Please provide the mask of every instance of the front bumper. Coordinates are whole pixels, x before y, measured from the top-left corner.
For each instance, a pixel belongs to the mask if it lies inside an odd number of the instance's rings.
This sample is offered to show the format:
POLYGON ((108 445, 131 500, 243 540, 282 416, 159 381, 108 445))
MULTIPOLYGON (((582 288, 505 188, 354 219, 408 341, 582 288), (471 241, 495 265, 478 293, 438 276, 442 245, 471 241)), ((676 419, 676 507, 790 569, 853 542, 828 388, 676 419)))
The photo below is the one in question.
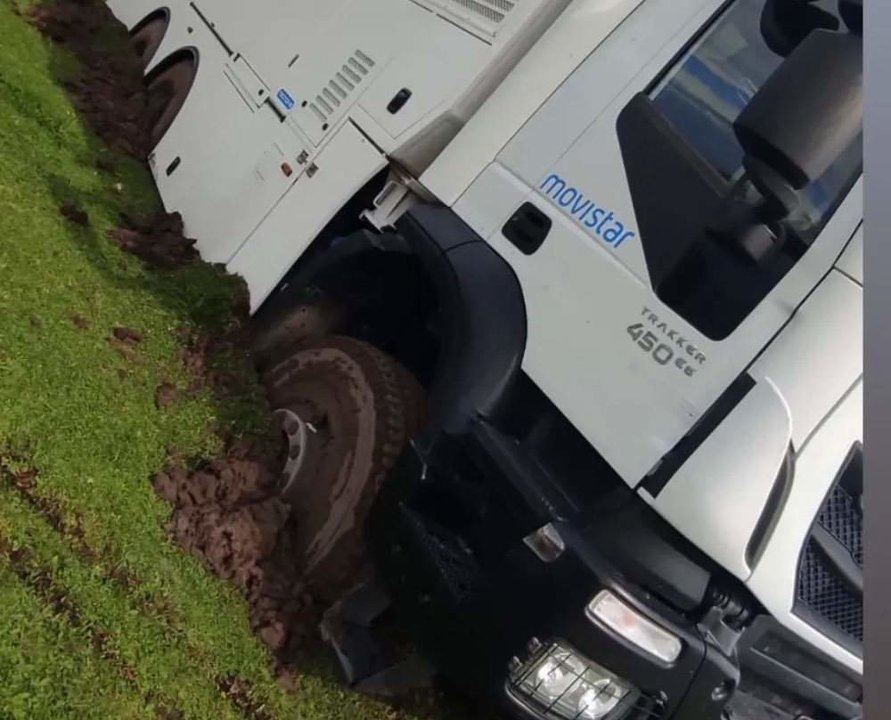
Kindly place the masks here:
POLYGON ((567 549, 557 561, 545 564, 522 541, 523 536, 555 518, 546 516, 554 509, 546 502, 530 502, 529 487, 517 488, 525 480, 506 476, 503 466, 487 465, 487 449, 471 436, 460 439, 440 438, 423 451, 414 446, 407 450, 376 502, 369 523, 369 541, 379 571, 423 651, 451 680, 497 697, 518 717, 553 718, 546 709, 524 700, 512 686, 511 667, 515 672, 534 660, 535 647, 529 648, 531 638, 562 642, 636 688, 635 703, 612 718, 662 718, 717 719, 739 676, 737 664, 705 640, 695 625, 623 579, 622 568, 611 565, 572 523, 555 521, 567 549), (683 648, 675 663, 664 663, 586 616, 586 604, 601 590, 608 590, 638 612, 681 639, 683 648))

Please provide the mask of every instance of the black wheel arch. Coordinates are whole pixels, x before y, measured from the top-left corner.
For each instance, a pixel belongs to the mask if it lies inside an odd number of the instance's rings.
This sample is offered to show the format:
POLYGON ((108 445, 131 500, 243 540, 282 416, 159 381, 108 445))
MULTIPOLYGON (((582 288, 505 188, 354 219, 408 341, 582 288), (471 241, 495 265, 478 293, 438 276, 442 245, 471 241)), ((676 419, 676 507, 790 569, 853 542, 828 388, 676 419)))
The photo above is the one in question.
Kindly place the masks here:
POLYGON ((520 284, 511 266, 449 208, 440 206, 422 205, 409 212, 396 223, 399 235, 422 260, 436 289, 441 315, 441 344, 434 380, 430 390, 431 426, 452 433, 463 433, 478 416, 493 414, 509 390, 520 370, 527 339, 527 320, 525 302, 520 284))
POLYGON ((138 32, 150 23, 158 19, 164 19, 169 28, 171 13, 169 6, 162 6, 152 11, 130 28, 128 32, 132 36, 138 32))
POLYGON ((192 83, 194 83, 194 78, 197 74, 200 63, 200 50, 195 46, 184 46, 173 51, 166 56, 153 67, 145 76, 144 81, 146 85, 150 84, 156 77, 169 68, 177 63, 185 60, 190 61, 193 65, 193 76, 192 83))
POLYGON ((395 230, 379 233, 364 229, 323 241, 308 250, 255 317, 261 325, 301 303, 321 288, 323 293, 330 291, 352 311, 355 307, 363 317, 345 332, 380 346, 414 372, 427 389, 429 403, 429 428, 431 432, 465 433, 474 418, 492 413, 519 373, 526 342, 526 313, 521 286, 509 264, 447 207, 420 204, 397 221, 395 230), (409 357, 413 349, 398 346, 412 331, 407 327, 418 319, 410 315, 423 315, 426 326, 433 326, 437 345, 426 362, 409 357), (374 286, 370 294, 362 285, 374 286))

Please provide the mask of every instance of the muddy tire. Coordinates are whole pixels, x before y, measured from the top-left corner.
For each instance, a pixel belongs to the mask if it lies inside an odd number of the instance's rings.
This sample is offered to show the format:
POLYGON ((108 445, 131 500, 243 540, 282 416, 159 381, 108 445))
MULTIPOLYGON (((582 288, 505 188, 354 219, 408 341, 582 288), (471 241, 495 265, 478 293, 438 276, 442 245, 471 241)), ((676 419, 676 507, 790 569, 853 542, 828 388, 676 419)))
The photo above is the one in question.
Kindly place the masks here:
POLYGON ((256 328, 252 344, 252 357, 257 368, 262 372, 284 359, 302 342, 308 338, 337 333, 341 330, 346 317, 344 311, 340 305, 323 298, 317 298, 297 306, 262 323, 256 328))
POLYGON ((166 33, 168 25, 167 17, 157 17, 140 26, 130 37, 130 44, 133 50, 140 59, 142 68, 146 69, 160 46, 166 33))
POLYGON ((283 498, 291 505, 297 528, 297 561, 317 597, 332 599, 349 589, 366 560, 363 538, 364 522, 376 494, 413 433, 419 429, 424 417, 423 391, 411 375, 392 358, 364 342, 336 335, 304 339, 292 352, 263 375, 272 407, 282 420, 284 435, 290 439, 289 452, 282 475, 283 498), (303 427, 303 439, 297 443, 297 417, 303 427))
POLYGON ((186 101, 194 79, 196 67, 192 58, 183 58, 171 64, 149 80, 147 87, 147 120, 150 131, 150 140, 152 149, 157 145, 169 129, 186 101))

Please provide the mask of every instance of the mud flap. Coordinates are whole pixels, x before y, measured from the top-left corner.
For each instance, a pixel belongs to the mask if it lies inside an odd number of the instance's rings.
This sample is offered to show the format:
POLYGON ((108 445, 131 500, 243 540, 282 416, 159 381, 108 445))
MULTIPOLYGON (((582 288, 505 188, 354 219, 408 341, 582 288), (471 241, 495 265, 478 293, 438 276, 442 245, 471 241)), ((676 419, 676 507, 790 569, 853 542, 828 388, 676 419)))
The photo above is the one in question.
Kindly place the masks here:
POLYGON ((386 632, 382 632, 375 624, 391 606, 391 600, 383 586, 376 578, 363 583, 331 606, 324 614, 320 629, 323 640, 330 646, 340 665, 346 684, 355 690, 371 695, 392 698, 431 687, 435 669, 413 649, 400 649, 386 632))

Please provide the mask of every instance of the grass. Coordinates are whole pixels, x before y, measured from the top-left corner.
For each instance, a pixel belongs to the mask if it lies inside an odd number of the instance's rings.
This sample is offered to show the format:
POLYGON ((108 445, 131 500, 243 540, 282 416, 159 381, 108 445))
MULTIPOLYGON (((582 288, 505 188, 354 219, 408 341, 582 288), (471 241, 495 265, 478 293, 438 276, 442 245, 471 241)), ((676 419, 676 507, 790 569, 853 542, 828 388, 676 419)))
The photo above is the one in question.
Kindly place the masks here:
POLYGON ((258 387, 223 401, 206 394, 159 412, 154 405, 155 389, 164 381, 184 386, 188 382, 177 356, 179 327, 218 328, 225 324, 238 286, 216 269, 200 264, 166 274, 151 273, 104 238, 121 211, 140 212, 158 206, 149 175, 140 164, 115 156, 113 173, 97 170, 97 157, 108 153, 82 125, 57 81, 61 75, 78 72, 74 61, 44 39, 13 11, 10 0, 0 0, 0 457, 0 716, 8 718, 235 718, 244 717, 373 720, 396 717, 391 708, 340 689, 320 661, 298 678, 298 692, 286 693, 271 674, 269 655, 250 633, 246 605, 234 591, 170 543, 162 528, 170 511, 154 494, 148 479, 164 465, 169 448, 191 457, 209 456, 220 450, 219 425, 241 436, 263 429, 265 414, 258 387), (134 327, 144 334, 135 362, 124 359, 106 342, 114 327, 134 327), (58 211, 64 202, 76 202, 87 211, 91 223, 84 229, 65 220, 58 211), (37 472, 26 485, 12 481, 28 468, 37 472), (87 330, 74 326, 74 315, 88 320, 87 330))

